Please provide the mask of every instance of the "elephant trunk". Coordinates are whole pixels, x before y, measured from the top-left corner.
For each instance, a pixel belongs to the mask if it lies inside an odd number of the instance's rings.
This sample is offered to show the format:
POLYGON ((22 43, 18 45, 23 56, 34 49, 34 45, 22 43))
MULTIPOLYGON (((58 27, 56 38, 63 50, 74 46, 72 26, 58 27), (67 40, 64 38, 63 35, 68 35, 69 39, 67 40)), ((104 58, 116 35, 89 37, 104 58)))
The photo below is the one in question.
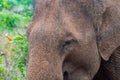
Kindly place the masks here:
POLYGON ((56 55, 52 56, 50 52, 49 54, 47 53, 48 54, 41 52, 37 53, 33 52, 35 53, 30 52, 31 54, 29 56, 29 60, 28 67, 27 76, 26 80, 63 80, 62 71, 62 63, 60 57, 59 57, 56 55))

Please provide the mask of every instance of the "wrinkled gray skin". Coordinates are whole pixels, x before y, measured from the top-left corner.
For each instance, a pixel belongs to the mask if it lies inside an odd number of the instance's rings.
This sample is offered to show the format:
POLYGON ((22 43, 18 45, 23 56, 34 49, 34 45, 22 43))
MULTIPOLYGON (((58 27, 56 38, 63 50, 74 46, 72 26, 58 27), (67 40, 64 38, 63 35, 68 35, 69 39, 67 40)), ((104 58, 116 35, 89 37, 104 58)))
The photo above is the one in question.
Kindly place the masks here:
POLYGON ((27 31, 28 35, 29 45, 29 53, 30 51, 29 59, 27 75, 27 80, 92 80, 95 76, 95 80, 108 80, 120 80, 119 75, 120 77, 120 64, 119 66, 120 61, 119 56, 120 58, 119 48, 118 50, 120 43, 120 1, 118 0, 35 0, 35 4, 34 9, 35 7, 34 15, 31 23, 27 31))

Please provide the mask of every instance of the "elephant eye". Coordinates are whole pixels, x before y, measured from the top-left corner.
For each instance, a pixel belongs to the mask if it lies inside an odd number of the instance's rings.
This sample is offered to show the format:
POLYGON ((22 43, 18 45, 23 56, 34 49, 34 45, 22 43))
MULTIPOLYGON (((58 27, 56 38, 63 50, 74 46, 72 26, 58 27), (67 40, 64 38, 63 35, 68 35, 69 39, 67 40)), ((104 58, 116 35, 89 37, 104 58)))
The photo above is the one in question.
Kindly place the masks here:
POLYGON ((66 48, 65 47, 70 45, 72 42, 71 40, 68 40, 64 42, 62 46, 62 48, 66 48))
POLYGON ((62 45, 62 51, 68 50, 71 49, 72 45, 75 41, 76 40, 71 39, 69 40, 64 41, 64 43, 62 45))

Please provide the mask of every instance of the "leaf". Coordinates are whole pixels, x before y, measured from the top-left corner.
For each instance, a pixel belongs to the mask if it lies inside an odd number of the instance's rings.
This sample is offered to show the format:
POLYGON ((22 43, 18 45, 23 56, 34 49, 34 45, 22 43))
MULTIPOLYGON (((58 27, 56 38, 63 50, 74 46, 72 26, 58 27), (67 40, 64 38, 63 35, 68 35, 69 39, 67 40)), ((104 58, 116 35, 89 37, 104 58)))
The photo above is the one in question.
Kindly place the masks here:
POLYGON ((18 33, 18 35, 24 38, 24 35, 20 33, 18 33))
POLYGON ((19 40, 23 40, 23 38, 21 37, 18 37, 14 38, 14 40, 19 41, 19 40))

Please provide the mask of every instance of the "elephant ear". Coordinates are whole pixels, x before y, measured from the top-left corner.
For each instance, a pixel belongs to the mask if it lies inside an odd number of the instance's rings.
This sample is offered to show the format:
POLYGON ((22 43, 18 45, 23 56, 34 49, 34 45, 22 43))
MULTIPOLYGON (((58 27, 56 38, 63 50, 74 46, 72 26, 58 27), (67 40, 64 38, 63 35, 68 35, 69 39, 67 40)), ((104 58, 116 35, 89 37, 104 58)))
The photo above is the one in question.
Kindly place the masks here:
POLYGON ((116 29, 118 33, 119 32, 120 32, 118 29, 119 28, 120 28, 119 24, 120 18, 118 18, 119 14, 119 12, 115 9, 118 9, 112 6, 111 5, 110 1, 106 1, 102 0, 101 1, 97 0, 95 0, 91 3, 95 3, 91 5, 90 2, 88 7, 87 5, 87 9, 89 10, 87 10, 92 22, 93 22, 93 26, 95 30, 97 39, 97 42, 99 53, 102 58, 103 59, 107 61, 107 59, 108 61, 114 50, 115 50, 119 43, 118 43, 120 39, 116 38, 117 37, 119 36, 116 33, 116 29))
MULTIPOLYGON (((116 5, 114 7, 114 5, 105 9, 107 10, 103 13, 102 18, 102 23, 99 29, 97 37, 97 40, 99 52, 102 58, 107 61, 108 59, 109 61, 110 56, 111 56, 118 46, 120 46, 120 10, 119 8, 120 6, 116 5)), ((119 3, 120 5, 120 2, 119 3)))

